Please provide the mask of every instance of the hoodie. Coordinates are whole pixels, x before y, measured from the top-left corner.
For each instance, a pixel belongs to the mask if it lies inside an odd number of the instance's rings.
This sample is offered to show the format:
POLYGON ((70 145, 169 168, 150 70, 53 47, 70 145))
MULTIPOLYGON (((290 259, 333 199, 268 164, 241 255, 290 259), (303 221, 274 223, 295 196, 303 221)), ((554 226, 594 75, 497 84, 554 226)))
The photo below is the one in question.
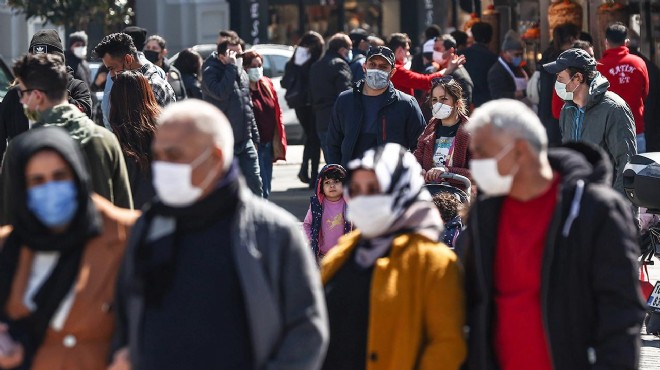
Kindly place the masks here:
POLYGON ((624 195, 623 182, 623 171, 625 166, 637 152, 635 133, 635 125, 632 112, 624 100, 613 92, 607 91, 610 85, 606 78, 597 73, 589 88, 587 103, 583 108, 579 108, 573 101, 566 101, 561 113, 559 122, 562 133, 562 139, 564 143, 571 141, 581 141, 594 144, 605 150, 614 168, 613 188, 624 195))
MULTIPOLYGON (((551 220, 542 261, 541 294, 542 317, 554 368, 565 370, 637 369, 639 358, 639 338, 645 306, 638 287, 638 257, 637 233, 628 202, 610 188, 611 176, 611 165, 605 153, 595 146, 583 143, 570 143, 561 148, 550 149, 548 156, 552 169, 560 175, 561 181, 556 208, 551 220)), ((475 201, 470 213, 467 229, 459 235, 457 251, 464 261, 468 302, 468 323, 470 335, 468 366, 474 370, 489 370, 498 368, 493 342, 493 322, 495 307, 493 282, 495 249, 498 238, 498 218, 505 197, 482 197, 475 201)))
MULTIPOLYGON (((337 240, 324 239, 323 227, 324 219, 331 221, 330 218, 340 215, 328 215, 325 207, 329 201, 326 201, 323 191, 323 182, 328 170, 339 167, 343 170, 343 167, 336 165, 330 164, 324 166, 319 173, 315 188, 315 194, 310 197, 310 206, 304 221, 303 226, 310 243, 311 248, 316 256, 324 255, 336 244, 337 240)), ((347 220, 346 207, 346 203, 343 197, 336 202, 341 202, 343 209, 341 213, 343 232, 344 235, 352 230, 352 224, 347 220)))

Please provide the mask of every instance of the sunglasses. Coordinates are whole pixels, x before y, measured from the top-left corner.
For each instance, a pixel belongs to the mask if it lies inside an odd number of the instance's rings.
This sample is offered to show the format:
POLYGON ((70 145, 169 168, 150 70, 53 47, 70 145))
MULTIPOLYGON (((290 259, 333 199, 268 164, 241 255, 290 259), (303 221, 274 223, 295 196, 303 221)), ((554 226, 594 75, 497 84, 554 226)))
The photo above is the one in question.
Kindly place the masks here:
POLYGON ((394 54, 391 49, 388 48, 383 46, 379 46, 375 47, 371 47, 368 52, 368 56, 370 56, 380 54, 388 58, 394 58, 394 54))
POLYGON ((431 80, 431 82, 432 86, 436 86, 440 84, 447 84, 454 80, 453 76, 449 75, 444 75, 446 76, 438 77, 437 77, 431 80))

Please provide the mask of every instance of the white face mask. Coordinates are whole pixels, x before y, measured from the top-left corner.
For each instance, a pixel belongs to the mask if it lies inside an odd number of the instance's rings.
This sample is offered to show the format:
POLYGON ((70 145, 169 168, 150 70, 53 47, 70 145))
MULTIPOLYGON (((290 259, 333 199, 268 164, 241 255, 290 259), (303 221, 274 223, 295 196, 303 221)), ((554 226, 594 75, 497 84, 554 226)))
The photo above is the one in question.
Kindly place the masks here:
POLYGON ((250 81, 255 82, 259 81, 263 76, 263 67, 253 67, 255 68, 251 68, 247 69, 247 71, 250 81))
POLYGON ((442 52, 437 51, 433 51, 433 61, 441 65, 443 65, 445 62, 444 53, 442 52))
POLYGON ((207 176, 199 187, 193 186, 192 181, 192 174, 193 170, 207 159, 212 151, 208 149, 190 164, 182 163, 175 163, 163 161, 153 161, 152 166, 154 187, 159 198, 165 205, 173 207, 184 207, 192 204, 199 199, 202 194, 204 189, 216 174, 212 170, 207 176))
POLYGON ((573 97, 574 92, 579 86, 580 85, 576 86, 574 90, 570 92, 566 90, 567 88, 567 84, 556 81, 555 86, 555 90, 558 96, 563 100, 568 101, 572 101, 574 96, 573 97))
POLYGON ((500 175, 498 168, 498 161, 513 148, 513 144, 510 144, 499 152, 494 158, 480 159, 472 159, 470 162, 470 169, 472 176, 479 187, 479 191, 489 196, 501 196, 509 194, 512 186, 514 175, 517 169, 513 171, 513 174, 505 175, 500 175))
POLYGON ((302 47, 298 46, 295 51, 294 58, 294 64, 300 66, 307 62, 311 57, 309 50, 310 49, 306 47, 302 47))
POLYGON ((365 238, 369 239, 383 235, 399 216, 392 211, 393 197, 390 195, 380 195, 359 196, 347 199, 347 218, 352 221, 365 238))
POLYGON ((450 106, 439 102, 435 103, 432 107, 432 113, 434 118, 439 119, 441 120, 446 119, 450 116, 454 108, 450 106))
POLYGON ((73 50, 74 55, 80 59, 85 59, 87 55, 87 50, 86 46, 78 46, 80 47, 75 47, 73 50))

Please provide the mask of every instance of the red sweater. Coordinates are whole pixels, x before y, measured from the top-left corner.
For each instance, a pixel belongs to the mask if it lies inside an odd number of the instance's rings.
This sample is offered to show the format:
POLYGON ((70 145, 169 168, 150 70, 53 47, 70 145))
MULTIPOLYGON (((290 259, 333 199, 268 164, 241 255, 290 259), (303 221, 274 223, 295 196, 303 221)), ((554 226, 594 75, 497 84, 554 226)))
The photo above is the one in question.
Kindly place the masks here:
POLYGON ((494 263, 495 316, 493 344, 500 370, 553 370, 547 335, 543 325, 541 302, 542 263, 547 235, 558 198, 559 176, 555 175, 551 188, 544 194, 534 199, 523 202, 509 198, 505 199, 501 209, 494 263))
POLYGON ((443 75, 440 71, 432 74, 423 74, 412 71, 405 68, 403 63, 397 61, 395 64, 395 71, 391 79, 391 81, 396 89, 412 96, 414 96, 414 90, 429 91, 431 87, 431 80, 437 77, 442 77, 443 75))
POLYGON ((611 82, 609 90, 617 94, 627 102, 633 114, 635 121, 637 134, 644 133, 644 102, 648 96, 649 88, 649 80, 648 73, 645 62, 640 57, 630 54, 627 47, 623 46, 606 50, 603 55, 597 66, 598 71, 611 82))

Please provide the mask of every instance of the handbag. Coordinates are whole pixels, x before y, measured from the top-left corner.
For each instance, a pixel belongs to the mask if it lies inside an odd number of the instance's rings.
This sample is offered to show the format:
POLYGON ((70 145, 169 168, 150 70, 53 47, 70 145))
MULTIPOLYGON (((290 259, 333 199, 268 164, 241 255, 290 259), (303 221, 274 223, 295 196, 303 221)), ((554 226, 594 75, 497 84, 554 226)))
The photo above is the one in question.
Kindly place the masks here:
POLYGON ((640 276, 639 281, 643 296, 646 302, 653 291, 654 285, 650 282, 649 277, 647 262, 643 260, 640 270, 640 276))

